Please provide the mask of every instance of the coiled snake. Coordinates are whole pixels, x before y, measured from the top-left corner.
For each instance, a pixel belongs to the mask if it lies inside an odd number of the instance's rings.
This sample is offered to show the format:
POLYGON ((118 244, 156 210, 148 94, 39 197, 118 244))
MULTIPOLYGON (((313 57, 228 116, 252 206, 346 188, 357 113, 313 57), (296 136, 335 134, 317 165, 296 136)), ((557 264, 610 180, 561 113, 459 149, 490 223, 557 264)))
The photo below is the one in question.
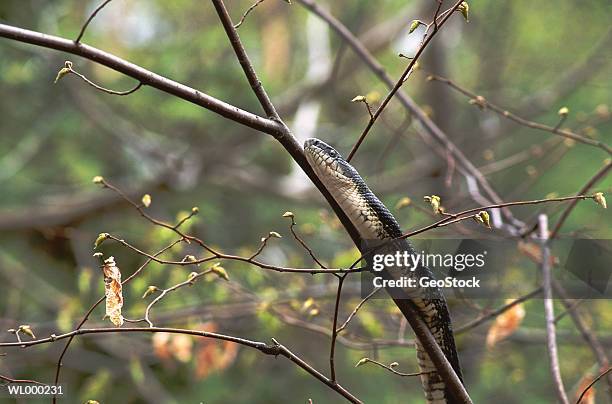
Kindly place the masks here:
MULTIPOLYGON (((319 178, 359 232, 361 238, 365 240, 389 240, 399 238, 402 234, 398 222, 380 200, 373 194, 359 174, 335 149, 318 139, 308 139, 304 145, 304 150, 309 163, 319 178)), ((417 288, 410 293, 409 298, 428 327, 450 363, 460 379, 462 378, 448 308, 442 292, 435 288, 417 288)), ((417 358, 426 399, 428 403, 453 403, 453 399, 425 350, 417 340, 417 358)), ((420 267, 410 274, 416 277, 426 276, 433 277, 430 270, 425 267, 420 267)), ((409 242, 404 240, 402 246, 412 254, 414 250, 409 242)))

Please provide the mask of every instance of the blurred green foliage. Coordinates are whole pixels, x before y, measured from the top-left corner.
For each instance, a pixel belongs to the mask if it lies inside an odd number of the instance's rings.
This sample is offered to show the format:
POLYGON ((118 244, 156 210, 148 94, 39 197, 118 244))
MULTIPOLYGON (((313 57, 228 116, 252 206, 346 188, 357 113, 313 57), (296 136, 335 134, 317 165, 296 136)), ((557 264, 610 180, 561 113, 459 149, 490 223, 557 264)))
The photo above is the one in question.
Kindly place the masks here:
MULTIPOLYGON (((291 237, 284 211, 296 213, 297 230, 324 261, 334 267, 350 265, 358 254, 321 198, 315 191, 297 192, 308 180, 291 177, 296 171, 290 158, 273 139, 146 86, 126 98, 98 92, 70 74, 54 85, 53 80, 66 59, 73 61, 75 69, 105 87, 123 91, 136 84, 131 79, 78 57, 2 39, 0 43, 0 206, 0 323, 4 330, 27 322, 40 335, 69 331, 104 291, 97 261, 91 257, 93 242, 101 231, 120 236, 144 251, 156 252, 177 238, 172 232, 151 225, 125 203, 91 183, 92 176, 102 175, 138 201, 145 192, 153 196, 149 214, 174 224, 197 206, 200 213, 182 227, 224 252, 249 256, 270 230, 282 233, 283 239, 271 239, 260 259, 277 265, 314 268, 315 264, 291 237)), ((532 119, 555 126, 559 107, 567 106, 571 112, 565 125, 610 143, 610 51, 594 53, 602 40, 610 44, 610 1, 487 1, 471 1, 469 24, 457 17, 445 28, 405 87, 477 166, 484 166, 537 146, 545 149, 510 167, 486 175, 505 200, 541 198, 552 193, 562 196, 575 193, 603 164, 604 156, 599 149, 559 142, 550 148, 552 135, 517 126, 468 104, 467 99, 438 83, 425 81, 428 72, 444 75, 510 110, 525 113, 532 119), (530 97, 544 94, 553 97, 538 108, 529 108, 530 97), (586 74, 566 82, 566 73, 583 65, 586 74)), ((211 364, 196 354, 201 347, 196 341, 188 361, 159 357, 148 335, 115 335, 77 338, 66 356, 62 377, 71 402, 96 399, 102 402, 259 402, 341 402, 337 395, 283 358, 266 357, 242 347, 230 364, 198 380, 196 370, 211 364)), ((356 94, 387 93, 384 87, 334 34, 315 24, 300 5, 268 0, 248 16, 239 33, 266 88, 295 133, 300 134, 296 112, 310 102, 320 107, 315 134, 346 154, 368 120, 362 104, 349 102, 356 94), (337 74, 319 86, 309 78, 309 30, 330 41, 329 63, 337 67, 337 74)), ((83 41, 252 112, 263 113, 250 89, 209 1, 115 0, 99 13, 83 41)), ((329 337, 283 323, 275 310, 290 311, 302 321, 329 327, 336 281, 331 277, 272 273, 237 262, 224 262, 233 288, 213 275, 167 296, 151 314, 157 325, 195 328, 212 321, 220 332, 266 341, 274 337, 327 374, 329 337), (320 311, 315 317, 300 308, 313 294, 320 311), (246 310, 240 308, 247 300, 247 290, 259 300, 246 310)), ((414 229, 432 222, 421 196, 438 193, 451 211, 472 207, 463 178, 456 173, 451 187, 445 187, 446 164, 404 122, 406 113, 393 102, 359 151, 355 165, 390 208, 403 196, 411 197, 414 204, 394 213, 405 228, 414 229)), ((552 390, 544 344, 508 340, 487 352, 483 343, 487 325, 457 337, 468 388, 475 402, 551 402, 552 390)), ((405 36, 413 18, 428 20, 434 1, 392 1, 380 2, 326 2, 330 11, 366 42, 394 78, 406 67, 398 52, 410 54, 416 34, 405 36)), ((356 350, 338 346, 338 372, 341 383, 367 403, 423 402, 418 379, 396 377, 373 365, 353 366, 362 356, 377 357, 386 364, 397 360, 402 371, 416 371, 414 350, 403 348, 356 350)), ((73 39, 98 1, 5 1, 0 2, 1 22, 73 39)), ((62 343, 21 350, 0 358, 0 373, 49 382, 52 378, 62 343)), ((163 288, 184 281, 191 269, 153 263, 125 289, 125 317, 139 318, 152 297, 140 298, 150 284, 163 288)), ((362 309, 350 332, 365 338, 396 338, 400 318, 388 300, 374 300, 362 309)), ((610 215, 590 201, 579 203, 563 230, 600 238, 612 237, 610 215)), ((595 362, 588 348, 576 338, 562 338, 560 352, 563 374, 571 391, 595 362)), ((589 325, 610 339, 610 301, 590 301, 583 304, 589 325)), ((109 240, 99 250, 116 258, 125 278, 143 263, 143 257, 109 240)), ((540 299, 526 303, 525 333, 542 335, 543 311, 540 299)), ((163 256, 170 261, 203 254, 194 244, 181 244, 163 256)), ((463 324, 478 314, 460 302, 451 302, 456 324, 463 324)), ((340 320, 346 318, 358 300, 358 285, 347 292, 340 320)), ((251 4, 247 0, 227 2, 235 22, 251 4)), ((560 333, 577 335, 568 315, 559 322, 560 333)), ((536 207, 516 208, 515 215, 532 221, 536 207)), ((89 321, 102 326, 103 308, 95 310, 89 321)), ((612 184, 607 177, 595 189, 608 193, 612 184)), ((556 221, 561 205, 544 207, 556 221)), ((448 228, 433 235, 459 234, 448 228)), ((480 302, 495 307, 503 301, 480 302)), ((470 232, 485 232, 469 224, 470 232)))

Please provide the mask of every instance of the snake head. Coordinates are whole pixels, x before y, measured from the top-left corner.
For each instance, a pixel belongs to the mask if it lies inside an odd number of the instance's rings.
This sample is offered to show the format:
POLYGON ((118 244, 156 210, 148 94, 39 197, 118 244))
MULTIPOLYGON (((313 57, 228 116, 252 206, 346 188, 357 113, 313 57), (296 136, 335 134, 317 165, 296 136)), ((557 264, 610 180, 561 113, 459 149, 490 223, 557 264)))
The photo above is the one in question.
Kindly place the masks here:
POLYGON ((332 182, 335 187, 350 186, 354 186, 354 179, 358 178, 358 174, 354 168, 332 147, 324 142, 315 138, 310 138, 305 141, 304 146, 305 155, 309 163, 320 179, 325 183, 332 182))

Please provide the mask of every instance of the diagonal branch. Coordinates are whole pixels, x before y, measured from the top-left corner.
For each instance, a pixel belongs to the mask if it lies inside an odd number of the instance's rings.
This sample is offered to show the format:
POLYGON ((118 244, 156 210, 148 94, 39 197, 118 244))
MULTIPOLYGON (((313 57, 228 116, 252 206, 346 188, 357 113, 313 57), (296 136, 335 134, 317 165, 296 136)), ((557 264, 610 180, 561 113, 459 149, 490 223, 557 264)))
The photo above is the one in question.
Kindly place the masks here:
POLYGON ((257 130, 273 135, 277 135, 282 128, 277 122, 261 117, 220 100, 188 86, 167 78, 94 47, 63 38, 11 26, 4 24, 0 24, 0 36, 5 38, 53 49, 77 55, 93 61, 138 80, 144 85, 150 86, 205 108, 227 118, 257 130))
POLYGON ((252 89, 269 119, 279 120, 278 114, 256 73, 252 64, 241 42, 236 29, 232 23, 231 18, 222 0, 211 0, 215 8, 240 64, 247 78, 252 89))

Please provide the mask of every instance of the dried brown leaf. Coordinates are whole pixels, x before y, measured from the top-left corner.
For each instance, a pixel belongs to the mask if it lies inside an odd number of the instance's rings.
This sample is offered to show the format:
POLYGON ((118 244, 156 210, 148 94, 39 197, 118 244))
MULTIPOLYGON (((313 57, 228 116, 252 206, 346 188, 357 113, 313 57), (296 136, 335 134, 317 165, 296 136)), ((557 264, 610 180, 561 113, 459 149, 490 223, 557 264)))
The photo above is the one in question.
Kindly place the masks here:
POLYGON ((104 276, 106 303, 106 314, 115 326, 121 326, 123 323, 123 318, 121 311, 123 305, 123 301, 121 279, 121 273, 112 256, 105 260, 102 268, 104 276))

